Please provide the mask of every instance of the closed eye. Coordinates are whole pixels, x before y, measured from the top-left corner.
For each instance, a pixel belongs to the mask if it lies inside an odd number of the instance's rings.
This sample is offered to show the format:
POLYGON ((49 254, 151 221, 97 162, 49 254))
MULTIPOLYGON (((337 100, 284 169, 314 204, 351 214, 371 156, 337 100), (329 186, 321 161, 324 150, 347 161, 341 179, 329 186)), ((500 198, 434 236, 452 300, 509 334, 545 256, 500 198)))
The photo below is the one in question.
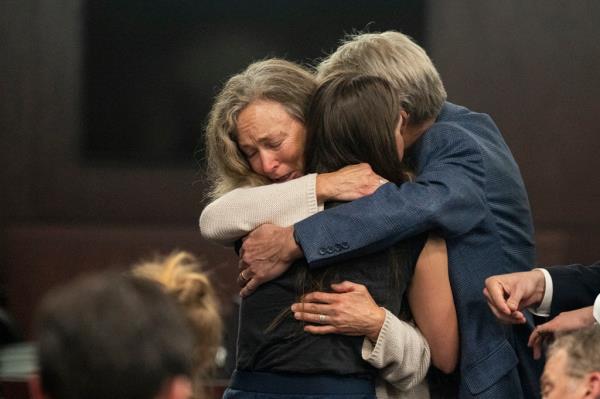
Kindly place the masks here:
POLYGON ((270 149, 276 149, 280 147, 282 143, 282 140, 278 141, 272 142, 269 142, 265 143, 265 147, 269 148, 270 149))
POLYGON ((240 150, 244 155, 247 159, 249 159, 253 157, 257 154, 257 151, 255 149, 251 149, 242 147, 239 147, 240 150))

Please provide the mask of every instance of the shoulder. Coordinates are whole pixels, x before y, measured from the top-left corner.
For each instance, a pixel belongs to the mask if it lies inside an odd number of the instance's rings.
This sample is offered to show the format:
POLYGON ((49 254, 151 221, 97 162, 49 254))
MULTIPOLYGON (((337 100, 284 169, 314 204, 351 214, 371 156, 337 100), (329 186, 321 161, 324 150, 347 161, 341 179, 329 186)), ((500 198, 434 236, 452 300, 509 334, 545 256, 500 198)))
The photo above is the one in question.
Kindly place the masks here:
POLYGON ((433 125, 425 132, 420 140, 415 144, 413 152, 419 163, 442 158, 459 158, 472 161, 476 161, 481 159, 486 147, 492 142, 502 141, 500 133, 491 119, 488 115, 474 112, 466 108, 447 103, 433 125))
POLYGON ((489 115, 472 111, 467 108, 450 103, 446 103, 435 122, 428 130, 425 135, 429 140, 437 142, 441 144, 460 144, 477 148, 482 138, 491 134, 499 134, 499 131, 489 115))

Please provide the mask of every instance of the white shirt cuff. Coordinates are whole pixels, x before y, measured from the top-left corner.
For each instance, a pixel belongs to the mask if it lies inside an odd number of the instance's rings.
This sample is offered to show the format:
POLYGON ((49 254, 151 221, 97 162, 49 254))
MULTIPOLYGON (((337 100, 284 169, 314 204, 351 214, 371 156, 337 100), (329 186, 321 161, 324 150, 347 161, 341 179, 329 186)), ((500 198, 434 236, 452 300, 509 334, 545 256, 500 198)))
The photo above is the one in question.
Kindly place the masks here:
POLYGON ((545 288, 544 295, 541 302, 537 308, 532 307, 529 308, 530 312, 538 316, 547 317, 550 315, 551 307, 553 292, 553 284, 552 279, 549 273, 546 269, 540 268, 536 268, 532 270, 540 270, 544 274, 545 284, 545 288))
POLYGON ((593 310, 593 315, 596 321, 596 322, 600 324, 600 295, 598 295, 594 303, 593 310))

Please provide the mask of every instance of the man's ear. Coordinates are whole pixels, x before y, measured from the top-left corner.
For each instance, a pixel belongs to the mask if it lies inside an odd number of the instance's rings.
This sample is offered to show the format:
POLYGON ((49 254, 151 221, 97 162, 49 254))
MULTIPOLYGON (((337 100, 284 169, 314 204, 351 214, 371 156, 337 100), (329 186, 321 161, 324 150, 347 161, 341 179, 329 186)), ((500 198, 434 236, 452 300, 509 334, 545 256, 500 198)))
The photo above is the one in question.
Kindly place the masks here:
POLYGON ((189 399, 192 395, 192 386, 191 381, 188 377, 182 376, 178 376, 169 380, 165 385, 163 389, 157 399, 189 399))
POLYGON ((402 116, 401 130, 404 130, 409 123, 410 116, 406 111, 402 109, 400 112, 401 118, 402 116))
POLYGON ((587 374, 585 379, 584 383, 586 387, 586 394, 585 398, 594 399, 600 399, 600 371, 596 371, 587 374))
POLYGON ((41 384, 41 380, 38 374, 34 374, 29 377, 28 382, 29 392, 31 399, 50 399, 43 391, 41 384))

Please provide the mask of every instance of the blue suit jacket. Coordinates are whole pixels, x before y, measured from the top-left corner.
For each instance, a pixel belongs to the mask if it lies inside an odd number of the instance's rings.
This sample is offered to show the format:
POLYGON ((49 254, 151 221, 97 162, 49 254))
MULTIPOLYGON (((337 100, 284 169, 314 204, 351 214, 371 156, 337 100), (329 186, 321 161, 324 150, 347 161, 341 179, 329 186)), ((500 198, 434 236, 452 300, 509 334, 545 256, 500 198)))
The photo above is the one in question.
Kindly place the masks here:
POLYGON ((535 259, 532 220, 527 196, 519 169, 499 131, 490 117, 447 102, 436 121, 410 149, 409 155, 416 166, 417 181, 399 185, 387 183, 371 196, 321 212, 294 225, 295 236, 311 267, 323 266, 340 259, 379 250, 396 242, 426 231, 434 231, 446 238, 449 260, 450 278, 460 326, 461 347, 459 392, 461 398, 539 398, 539 375, 543 364, 534 362, 526 343, 533 325, 507 326, 500 325, 489 310, 482 292, 486 277, 496 274, 529 270, 535 259))
POLYGON ((588 266, 577 264, 562 266, 553 266, 547 268, 552 278, 553 286, 553 294, 550 317, 554 317, 560 312, 572 310, 593 305, 596 297, 600 294, 600 261, 588 266))

